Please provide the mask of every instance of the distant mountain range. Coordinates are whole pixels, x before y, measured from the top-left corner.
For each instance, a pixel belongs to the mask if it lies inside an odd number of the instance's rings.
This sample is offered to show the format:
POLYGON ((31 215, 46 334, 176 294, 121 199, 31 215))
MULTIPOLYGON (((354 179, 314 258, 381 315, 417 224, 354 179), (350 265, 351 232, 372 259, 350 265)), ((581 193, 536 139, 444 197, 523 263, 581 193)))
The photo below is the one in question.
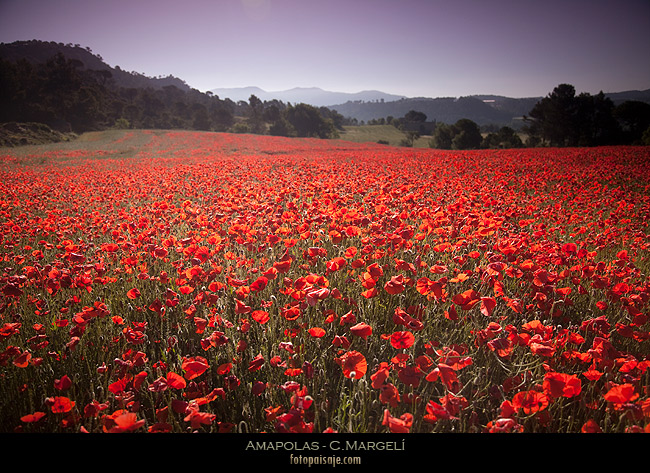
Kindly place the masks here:
MULTIPOLYGON (((258 87, 212 89, 211 92, 222 99, 230 99, 236 102, 249 100, 250 96, 254 95, 263 101, 277 100, 286 103, 304 103, 320 107, 324 106, 336 111, 345 117, 365 122, 388 117, 400 118, 410 111, 415 110, 427 114, 427 120, 452 124, 463 118, 467 118, 480 125, 507 125, 517 128, 523 124, 523 116, 528 114, 538 101, 544 97, 514 98, 495 95, 475 95, 463 97, 446 97, 439 98, 417 97, 413 98, 389 94, 374 90, 355 93, 347 93, 327 91, 316 87, 308 88, 295 88, 283 91, 268 92, 258 87)), ((629 99, 650 103, 650 89, 641 91, 629 91, 605 94, 617 105, 629 99)))
POLYGON ((362 101, 366 102, 375 101, 394 101, 407 97, 390 94, 374 90, 370 90, 353 93, 337 92, 327 91, 317 87, 298 87, 287 90, 279 91, 266 91, 258 87, 243 87, 239 88, 218 88, 209 91, 222 99, 230 99, 236 102, 241 101, 248 101, 251 95, 254 95, 262 101, 269 101, 276 100, 286 103, 296 104, 303 103, 319 107, 348 102, 349 101, 362 101))

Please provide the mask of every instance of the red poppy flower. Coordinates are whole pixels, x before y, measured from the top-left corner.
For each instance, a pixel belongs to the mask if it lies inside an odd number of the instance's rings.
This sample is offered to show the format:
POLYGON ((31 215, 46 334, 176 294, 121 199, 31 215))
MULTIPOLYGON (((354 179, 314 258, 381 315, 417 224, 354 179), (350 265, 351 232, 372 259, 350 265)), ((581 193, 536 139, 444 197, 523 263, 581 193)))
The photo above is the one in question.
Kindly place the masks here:
POLYGON ((306 300, 309 305, 314 306, 320 301, 325 300, 330 294, 330 290, 327 288, 321 288, 319 289, 313 289, 306 293, 306 300))
POLYGON ((398 390, 396 386, 391 383, 387 383, 380 386, 380 394, 379 398, 381 403, 390 405, 391 407, 395 407, 399 405, 400 401, 400 395, 398 390))
POLYGON ((584 433, 602 433, 602 429, 599 426, 593 419, 590 419, 582 425, 581 432, 584 433))
POLYGON ((424 421, 431 424, 435 423, 439 420, 449 419, 452 418, 451 414, 440 404, 430 399, 426 406, 426 412, 423 418, 424 421))
POLYGON ((516 393, 512 400, 512 404, 516 411, 521 410, 526 414, 530 414, 545 410, 549 403, 547 395, 541 392, 531 390, 529 391, 523 391, 516 393))
POLYGON ((579 378, 575 376, 562 373, 553 372, 549 372, 545 374, 543 385, 544 392, 552 398, 565 397, 570 398, 579 395, 581 391, 581 382, 579 378))
POLYGON ((351 344, 347 338, 348 337, 336 335, 332 341, 332 345, 339 347, 343 349, 347 349, 349 348, 351 344))
POLYGON ((396 349, 407 349, 411 347, 415 342, 415 338, 412 332, 408 331, 398 331, 391 334, 390 339, 391 346, 396 349))
POLYGON ((29 364, 30 360, 32 359, 32 355, 28 351, 24 351, 16 357, 14 358, 13 363, 16 367, 22 368, 26 368, 29 364))
POLYGON ((287 368, 284 372, 285 375, 290 377, 294 377, 299 375, 303 373, 302 369, 298 367, 295 367, 291 368, 287 368))
POLYGON ((496 301, 497 300, 492 297, 481 297, 481 313, 485 315, 486 316, 490 316, 496 306, 496 301))
POLYGON ((130 412, 125 412, 111 419, 114 422, 115 426, 109 429, 108 432, 131 432, 136 430, 141 427, 145 424, 145 419, 138 420, 136 413, 130 412))
POLYGON ((372 334, 372 327, 364 322, 360 322, 350 327, 350 330, 353 335, 358 336, 365 339, 372 334))
POLYGON ((364 376, 367 370, 367 361, 362 353, 352 350, 344 353, 342 356, 335 358, 336 363, 343 369, 343 373, 346 378, 358 379, 364 376))
POLYGON ((72 386, 72 382, 70 378, 66 375, 63 376, 63 377, 54 381, 54 386, 57 390, 64 391, 68 389, 72 386))
POLYGON ((287 273, 291 267, 292 259, 291 260, 290 258, 285 260, 276 262, 273 264, 273 268, 274 268, 280 273, 287 273))
POLYGON ((632 402, 638 398, 639 394, 635 392, 634 384, 626 383, 625 384, 613 385, 603 397, 609 402, 610 402, 617 406, 623 404, 632 402))
POLYGON ((140 295, 140 291, 136 288, 131 288, 127 293, 127 297, 130 299, 137 299, 140 295))
POLYGON ((391 415, 388 409, 385 409, 383 418, 382 425, 387 426, 392 433, 409 433, 413 423, 413 415, 409 413, 406 413, 397 418, 391 415))
POLYGON ((235 299, 235 313, 238 314, 246 314, 251 312, 252 308, 240 300, 239 299, 235 299))
POLYGON ((165 379, 166 385, 174 389, 184 389, 187 385, 185 378, 184 377, 174 372, 168 372, 165 379))
POLYGON ((47 415, 43 412, 37 411, 36 412, 21 417, 21 421, 27 423, 35 423, 39 421, 45 417, 47 415))
POLYGON ((67 397, 59 396, 54 397, 46 399, 46 404, 50 406, 51 411, 54 413, 66 413, 72 411, 76 403, 67 397))
POLYGON ((262 325, 266 323, 270 320, 270 318, 269 314, 265 311, 260 310, 256 310, 251 313, 251 318, 262 325))
POLYGON ((389 377, 390 369, 389 365, 385 362, 382 362, 376 372, 371 375, 371 379, 372 381, 371 386, 375 389, 379 389, 389 377))
POLYGON ((8 338, 13 335, 19 333, 22 324, 18 322, 13 323, 5 323, 0 329, 0 339, 4 339, 8 338))
POLYGON ((592 369, 584 372, 581 374, 584 376, 589 380, 592 381, 597 381, 603 374, 603 373, 597 370, 592 369))
POLYGON ((451 367, 443 363, 439 363, 430 373, 426 375, 425 379, 430 382, 433 382, 439 379, 444 383, 451 392, 458 392, 461 386, 459 381, 455 370, 451 367))
POLYGON ((486 431, 490 433, 520 433, 524 431, 524 427, 517 423, 517 421, 511 418, 500 418, 495 421, 489 422, 486 426, 486 431))
POLYGON ((10 297, 20 297, 23 293, 23 292, 19 287, 14 284, 9 283, 4 286, 3 285, 2 292, 3 294, 10 297))
POLYGON ((251 291, 255 292, 259 292, 265 289, 268 283, 268 279, 264 276, 260 276, 249 286, 251 291))
POLYGON ((462 309, 465 310, 469 310, 475 306, 481 300, 479 294, 473 289, 469 289, 460 294, 453 296, 452 301, 462 309))
POLYGON ((555 354, 556 348, 549 342, 542 340, 538 335, 530 339, 529 346, 532 353, 542 356, 547 357, 551 357, 555 354))
POLYGON ((361 294, 364 298, 369 299, 370 299, 378 295, 378 292, 376 288, 374 287, 371 288, 361 293, 361 294))
POLYGON ((466 398, 462 396, 458 396, 454 394, 447 394, 440 399, 442 406, 453 416, 459 415, 461 411, 469 406, 469 403, 466 398))
POLYGON ((508 359, 514 350, 515 346, 510 339, 506 338, 497 338, 499 339, 494 339, 487 342, 488 348, 496 353, 499 357, 504 359, 508 359))
POLYGON ((290 321, 296 320, 300 317, 302 313, 300 307, 295 306, 291 306, 289 307, 285 307, 281 309, 281 313, 284 318, 290 321))
POLYGON ((342 257, 336 257, 326 263, 326 267, 328 271, 333 272, 337 271, 341 269, 347 265, 347 261, 342 257))
POLYGON ((403 383, 408 386, 418 387, 420 383, 421 378, 425 376, 418 366, 402 366, 398 368, 398 379, 403 383))
POLYGON ((404 276, 400 274, 401 275, 393 276, 384 286, 384 288, 389 294, 394 295, 401 293, 405 290, 405 280, 404 276))
POLYGON ((421 294, 426 296, 432 294, 437 299, 441 299, 443 295, 443 285, 438 281, 433 281, 426 277, 422 277, 416 281, 416 290, 421 294))
POLYGON ((313 327, 308 330, 308 332, 312 337, 319 338, 323 337, 326 333, 326 332, 323 328, 317 327, 313 327))
POLYGON ((184 418, 184 422, 189 422, 192 429, 197 429, 204 425, 211 425, 216 418, 215 414, 200 411, 200 408, 197 403, 190 402, 187 407, 186 413, 188 414, 184 418))
POLYGON ((182 369, 186 372, 185 376, 187 380, 191 380, 203 374, 209 367, 207 360, 205 358, 198 356, 193 357, 185 358, 182 363, 182 369))
POLYGON ((267 386, 267 384, 261 381, 255 381, 252 386, 251 392, 254 396, 258 396, 262 394, 265 390, 267 386))
POLYGON ((262 355, 260 354, 259 354, 249 363, 248 370, 252 372, 261 369, 264 363, 264 359, 262 355))

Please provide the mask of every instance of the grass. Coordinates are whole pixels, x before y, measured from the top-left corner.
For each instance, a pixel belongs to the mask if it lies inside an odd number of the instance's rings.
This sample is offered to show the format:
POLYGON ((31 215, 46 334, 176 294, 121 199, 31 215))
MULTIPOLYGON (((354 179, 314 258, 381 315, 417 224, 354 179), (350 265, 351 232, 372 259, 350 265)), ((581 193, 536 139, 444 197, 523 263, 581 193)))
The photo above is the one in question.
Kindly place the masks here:
MULTIPOLYGON (((358 126, 344 126, 344 131, 340 133, 340 139, 342 140, 360 143, 369 142, 377 143, 380 141, 388 142, 390 146, 400 146, 401 141, 405 138, 405 134, 392 125, 360 125, 358 126)), ((422 136, 414 142, 414 147, 419 148, 428 148, 429 144, 430 136, 422 136)))

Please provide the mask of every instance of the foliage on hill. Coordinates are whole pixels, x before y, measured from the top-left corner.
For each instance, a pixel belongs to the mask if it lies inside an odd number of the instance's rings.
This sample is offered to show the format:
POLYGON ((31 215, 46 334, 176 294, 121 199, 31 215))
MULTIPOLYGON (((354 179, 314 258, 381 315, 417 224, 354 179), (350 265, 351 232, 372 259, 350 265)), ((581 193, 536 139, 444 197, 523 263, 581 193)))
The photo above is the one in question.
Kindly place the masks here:
MULTIPOLYGON (((366 122, 388 116, 397 117, 405 116, 410 110, 416 110, 427 115, 432 120, 450 124, 464 118, 468 118, 480 125, 493 124, 516 126, 517 120, 512 121, 517 115, 508 110, 498 109, 487 104, 481 100, 473 97, 447 98, 411 98, 388 102, 350 102, 330 107, 343 115, 354 119, 358 122, 366 122)), ((536 100, 531 100, 530 105, 534 104, 536 100)))
POLYGON ((69 58, 60 52, 44 62, 31 62, 24 58, 14 62, 0 58, 0 122, 32 122, 43 123, 57 131, 78 133, 109 128, 119 123, 139 128, 186 128, 199 130, 218 129, 224 130, 232 124, 233 112, 225 102, 192 89, 182 90, 174 85, 168 85, 161 88, 120 86, 113 80, 111 71, 86 69, 79 60, 69 58))
POLYGON ((135 72, 129 73, 106 65, 100 57, 81 47, 41 41, 28 41, 0 45, 0 123, 40 123, 60 133, 80 133, 111 128, 180 129, 280 134, 287 136, 314 136, 329 138, 337 136, 336 127, 340 128, 342 116, 324 107, 319 109, 301 104, 292 107, 277 101, 263 102, 253 96, 249 102, 235 102, 193 89, 178 78, 150 78, 135 72))

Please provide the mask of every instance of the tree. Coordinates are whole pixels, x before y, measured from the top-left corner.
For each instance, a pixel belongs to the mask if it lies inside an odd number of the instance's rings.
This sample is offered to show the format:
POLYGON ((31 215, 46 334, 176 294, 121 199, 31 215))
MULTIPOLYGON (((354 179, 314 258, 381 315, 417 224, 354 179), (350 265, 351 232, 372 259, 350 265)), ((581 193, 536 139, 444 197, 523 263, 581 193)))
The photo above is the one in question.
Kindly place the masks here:
POLYGON ((427 116, 425 113, 414 110, 411 110, 405 114, 404 119, 406 122, 421 123, 426 122, 427 116))
POLYGON ((620 127, 614 117, 614 103, 601 92, 595 96, 585 93, 576 96, 574 87, 569 84, 560 84, 549 95, 538 102, 524 119, 528 125, 523 129, 532 139, 539 141, 542 145, 559 146, 586 146, 618 144, 620 136, 620 127))
POLYGON ((210 130, 211 124, 209 115, 207 109, 204 105, 200 104, 196 104, 193 108, 193 118, 192 127, 196 130, 206 131, 210 130))
POLYGON ((489 149, 510 148, 518 148, 523 147, 523 142, 515 130, 507 126, 503 126, 496 132, 489 133, 483 140, 481 147, 489 149))
POLYGON ((650 146, 650 125, 643 133, 642 136, 640 144, 647 146, 650 146))
POLYGON ((262 117, 264 110, 264 105, 262 101, 255 95, 251 95, 249 99, 249 109, 248 124, 250 129, 252 133, 261 134, 265 131, 265 125, 262 117))
POLYGON ((613 114, 621 126, 624 143, 641 143, 644 131, 650 127, 650 104, 639 101, 628 100, 619 105, 614 109, 613 114))
POLYGON ((442 123, 438 123, 432 135, 432 138, 429 143, 429 147, 440 149, 450 149, 461 150, 476 149, 480 148, 483 140, 479 127, 476 123, 469 119, 460 119, 454 125, 449 125, 442 123))
POLYGON ((319 110, 315 107, 304 103, 301 103, 294 106, 288 106, 285 112, 286 119, 295 130, 298 137, 308 137, 331 138, 338 136, 336 129, 332 120, 323 118, 319 110))
POLYGON ((274 136, 293 137, 297 134, 295 129, 284 116, 279 116, 271 125, 269 128, 269 133, 274 136))
POLYGON ((452 142, 455 132, 453 126, 443 123, 438 123, 435 129, 431 139, 429 143, 430 147, 438 149, 446 149, 448 150, 452 148, 452 142))
POLYGON ((452 148, 458 150, 478 149, 481 146, 482 138, 478 125, 470 119, 460 119, 454 124, 455 134, 452 141, 452 148))
POLYGON ((538 136, 544 144, 548 144, 552 146, 567 146, 575 143, 577 105, 574 86, 567 84, 560 84, 546 97, 538 102, 524 119, 528 124, 525 131, 532 136, 538 136))

